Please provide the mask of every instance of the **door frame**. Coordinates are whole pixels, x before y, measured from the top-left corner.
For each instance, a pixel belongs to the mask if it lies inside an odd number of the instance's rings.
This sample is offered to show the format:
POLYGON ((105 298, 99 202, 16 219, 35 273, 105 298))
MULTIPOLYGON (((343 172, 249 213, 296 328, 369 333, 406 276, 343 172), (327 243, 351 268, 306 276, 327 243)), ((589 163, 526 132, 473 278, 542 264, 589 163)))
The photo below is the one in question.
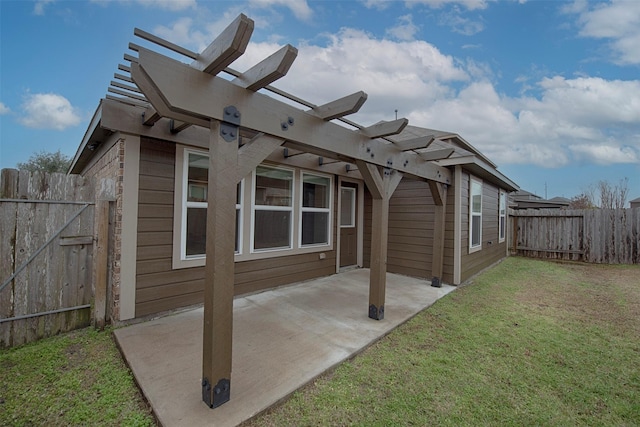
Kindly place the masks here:
POLYGON ((364 181, 339 176, 338 181, 338 193, 337 200, 338 202, 336 220, 337 234, 335 249, 336 247, 336 273, 340 273, 340 253, 341 235, 340 230, 341 196, 342 183, 346 182, 357 185, 356 206, 357 215, 356 216, 356 228, 357 250, 357 266, 361 268, 363 265, 363 248, 364 226, 364 181))

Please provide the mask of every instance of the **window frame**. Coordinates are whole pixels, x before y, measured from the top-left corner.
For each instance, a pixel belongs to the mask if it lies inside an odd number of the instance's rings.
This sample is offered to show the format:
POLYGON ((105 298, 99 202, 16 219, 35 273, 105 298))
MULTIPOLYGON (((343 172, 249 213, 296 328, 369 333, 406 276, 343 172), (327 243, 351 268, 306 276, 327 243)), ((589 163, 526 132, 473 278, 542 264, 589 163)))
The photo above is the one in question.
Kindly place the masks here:
POLYGON ((252 184, 251 199, 250 203, 251 207, 250 251, 251 254, 290 251, 294 250, 294 225, 295 213, 296 173, 295 169, 267 164, 262 163, 255 168, 252 172, 252 184), (259 205, 255 202, 257 186, 257 169, 261 167, 289 172, 291 173, 291 202, 289 206, 259 205), (262 248, 256 249, 255 245, 256 211, 283 211, 290 212, 289 237, 289 245, 285 247, 262 248))
POLYGON ((499 192, 499 204, 498 208, 499 216, 498 214, 499 220, 499 233, 498 237, 499 243, 505 242, 506 238, 506 225, 507 227, 506 218, 506 195, 505 191, 501 190, 499 192))
POLYGON ((333 180, 333 176, 315 172, 300 170, 300 176, 298 212, 298 248, 301 249, 311 248, 328 247, 331 245, 332 235, 332 220, 334 184, 333 180), (306 212, 310 212, 327 213, 327 242, 307 244, 302 244, 303 234, 303 214, 306 212), (328 183, 327 187, 328 193, 327 208, 304 207, 304 179, 305 175, 321 178, 328 179, 328 183))
MULTIPOLYGON (((324 252, 334 250, 335 232, 334 227, 335 213, 336 181, 335 175, 316 170, 286 165, 275 162, 266 161, 258 165, 272 168, 289 170, 293 172, 291 228, 291 244, 289 248, 252 250, 254 238, 254 186, 253 182, 256 170, 251 171, 241 182, 241 192, 236 200, 236 212, 239 212, 238 235, 238 252, 235 253, 234 260, 238 262, 324 252), (300 246, 301 224, 295 224, 301 217, 301 201, 302 195, 297 186, 302 184, 302 173, 330 178, 329 213, 329 243, 325 244, 300 246)), ((206 148, 181 144, 176 144, 174 177, 173 214, 173 220, 171 250, 172 270, 205 266, 206 254, 199 256, 193 255, 186 259, 184 249, 183 239, 186 239, 186 214, 185 200, 188 189, 188 152, 209 157, 209 152, 206 148)))
MULTIPOLYGON (((340 197, 342 197, 342 192, 345 191, 351 193, 350 200, 351 198, 350 220, 351 220, 349 224, 342 224, 342 205, 340 212, 340 228, 354 228, 356 225, 356 208, 357 200, 356 193, 356 188, 352 187, 348 187, 340 187, 340 197)), ((340 199, 340 200, 342 204, 342 199, 340 199)))
POLYGON ((469 242, 469 253, 480 251, 482 248, 482 234, 483 228, 482 224, 483 220, 482 206, 483 202, 483 181, 470 175, 469 196, 469 236, 468 234, 469 242), (473 237, 474 233, 473 222, 474 217, 479 217, 479 241, 475 246, 473 243, 473 237), (474 195, 478 195, 480 198, 480 212, 474 212, 473 207, 473 201, 474 195), (474 194, 474 183, 479 187, 479 194, 474 194))

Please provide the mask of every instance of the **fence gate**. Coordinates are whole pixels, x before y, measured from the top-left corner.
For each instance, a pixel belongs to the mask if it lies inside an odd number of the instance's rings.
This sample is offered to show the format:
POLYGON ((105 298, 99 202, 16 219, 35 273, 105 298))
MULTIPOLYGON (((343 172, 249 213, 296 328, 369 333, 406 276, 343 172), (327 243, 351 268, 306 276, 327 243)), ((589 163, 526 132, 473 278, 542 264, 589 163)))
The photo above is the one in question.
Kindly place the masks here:
POLYGON ((0 347, 15 346, 66 331, 89 325, 91 321, 91 308, 93 299, 95 191, 96 187, 94 179, 62 174, 46 174, 4 169, 0 189, 0 347))

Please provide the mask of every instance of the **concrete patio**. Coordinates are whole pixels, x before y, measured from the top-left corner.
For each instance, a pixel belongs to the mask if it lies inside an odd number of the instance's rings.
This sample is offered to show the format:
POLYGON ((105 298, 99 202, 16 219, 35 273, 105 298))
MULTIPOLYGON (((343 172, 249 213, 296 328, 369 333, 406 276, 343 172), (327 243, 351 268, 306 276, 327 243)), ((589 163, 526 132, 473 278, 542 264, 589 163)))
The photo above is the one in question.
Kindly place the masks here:
POLYGON ((233 363, 231 382, 231 400, 215 410, 208 409, 201 396, 203 308, 195 309, 114 330, 115 337, 142 390, 163 426, 235 426, 277 403, 319 375, 362 350, 455 288, 447 285, 433 289, 428 281, 388 273, 384 321, 376 321, 368 318, 369 269, 357 269, 335 275, 257 294, 236 298, 234 302, 233 363))

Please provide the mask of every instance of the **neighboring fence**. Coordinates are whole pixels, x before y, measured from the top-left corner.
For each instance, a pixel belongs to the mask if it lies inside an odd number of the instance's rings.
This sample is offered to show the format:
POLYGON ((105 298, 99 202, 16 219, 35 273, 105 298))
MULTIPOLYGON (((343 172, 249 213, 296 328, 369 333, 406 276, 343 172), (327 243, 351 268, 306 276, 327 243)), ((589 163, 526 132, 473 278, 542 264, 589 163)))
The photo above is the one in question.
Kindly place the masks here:
MULTIPOLYGON (((94 245, 99 224, 94 223, 95 214, 96 192, 103 196, 113 193, 113 183, 103 180, 96 187, 96 180, 75 175, 32 173, 4 168, 1 172, 0 195, 0 348, 18 345, 66 331, 89 325, 92 319, 92 312, 95 253, 94 245)), ((99 220, 108 224, 108 210, 107 217, 99 220)), ((105 252, 100 255, 101 261, 107 256, 105 252)), ((99 265, 107 265, 103 260, 99 265)), ((106 270, 101 275, 108 276, 106 270)))
POLYGON ((510 221, 512 233, 510 244, 511 253, 515 253, 529 257, 581 261, 592 263, 623 264, 640 264, 640 208, 628 209, 549 210, 510 210, 510 221))

